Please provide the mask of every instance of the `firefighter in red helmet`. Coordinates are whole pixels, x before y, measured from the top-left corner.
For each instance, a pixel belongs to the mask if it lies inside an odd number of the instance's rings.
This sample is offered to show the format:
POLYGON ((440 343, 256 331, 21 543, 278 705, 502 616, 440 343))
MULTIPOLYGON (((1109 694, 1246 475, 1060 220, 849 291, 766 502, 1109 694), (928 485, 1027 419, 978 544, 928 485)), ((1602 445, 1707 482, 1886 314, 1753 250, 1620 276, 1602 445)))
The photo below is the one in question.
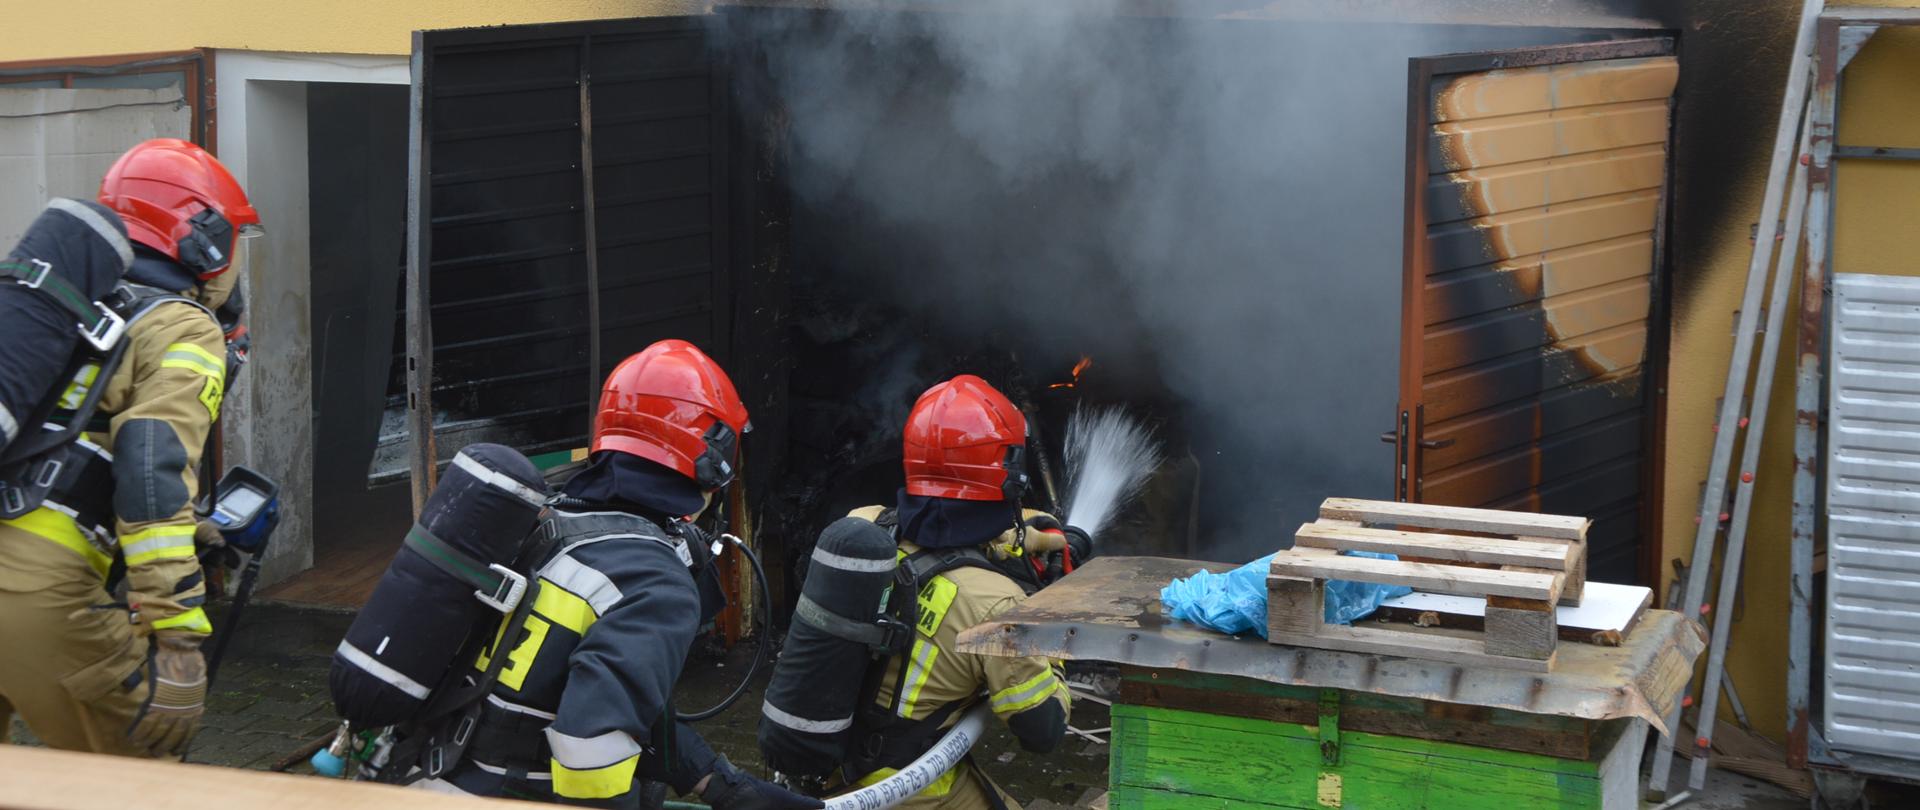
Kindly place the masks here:
POLYGON ((425 788, 613 807, 639 807, 651 802, 650 783, 663 783, 681 794, 697 793, 711 806, 728 810, 820 807, 820 801, 791 793, 743 772, 713 752, 691 727, 675 720, 668 702, 698 628, 716 614, 723 601, 710 566, 710 540, 691 523, 735 477, 749 414, 729 378, 715 362, 685 340, 663 340, 622 362, 606 380, 596 415, 589 464, 565 483, 554 505, 555 549, 537 570, 542 583, 524 636, 504 652, 510 659, 485 705, 464 761, 425 788))
MULTIPOLYGON (((113 164, 101 184, 98 201, 124 220, 130 268, 116 294, 117 308, 127 313, 123 360, 106 379, 99 379, 100 364, 84 365, 59 396, 59 408, 72 409, 93 386, 105 386, 94 418, 108 417, 103 429, 52 451, 63 473, 38 507, 0 523, 0 637, 7 640, 6 660, 0 663, 0 728, 16 711, 42 740, 52 747, 134 756, 176 757, 199 723, 206 689, 206 664, 199 648, 212 630, 205 614, 201 566, 196 560, 194 498, 201 452, 219 414, 229 372, 227 347, 215 314, 235 289, 240 238, 261 222, 240 184, 210 153, 186 141, 159 138, 135 146, 113 164), (114 565, 125 565, 125 599, 111 597, 102 585, 114 565)), ((111 224, 92 207, 102 234, 111 224)))
MULTIPOLYGON (((1027 487, 1027 426, 1023 414, 1006 396, 977 376, 962 375, 932 387, 917 400, 907 420, 903 440, 905 483, 893 508, 870 506, 851 513, 895 531, 904 575, 913 577, 920 600, 915 638, 907 654, 889 659, 874 702, 857 715, 853 749, 859 752, 842 770, 855 785, 873 784, 924 754, 970 706, 985 701, 1027 751, 1046 754, 1065 737, 1070 696, 1058 663, 1046 658, 1005 658, 958 652, 955 641, 960 633, 1017 605, 1028 592, 1021 583, 1034 556, 1074 548, 1091 551, 1085 533, 1019 506, 1027 487)), ((962 809, 1018 808, 969 757, 901 807, 962 809)))

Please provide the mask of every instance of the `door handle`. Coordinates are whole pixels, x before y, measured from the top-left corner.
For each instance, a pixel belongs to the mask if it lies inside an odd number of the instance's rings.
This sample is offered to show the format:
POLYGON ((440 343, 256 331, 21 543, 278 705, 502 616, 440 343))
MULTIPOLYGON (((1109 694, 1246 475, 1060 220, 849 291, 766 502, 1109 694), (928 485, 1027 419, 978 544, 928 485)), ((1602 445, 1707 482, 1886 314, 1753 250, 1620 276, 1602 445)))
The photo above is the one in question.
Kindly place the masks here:
MULTIPOLYGON (((1438 450, 1450 447, 1456 443, 1456 439, 1449 438, 1445 439, 1430 439, 1418 441, 1418 445, 1421 449, 1430 450, 1438 450)), ((1382 443, 1396 444, 1398 440, 1397 432, 1390 431, 1380 434, 1379 439, 1382 443)))

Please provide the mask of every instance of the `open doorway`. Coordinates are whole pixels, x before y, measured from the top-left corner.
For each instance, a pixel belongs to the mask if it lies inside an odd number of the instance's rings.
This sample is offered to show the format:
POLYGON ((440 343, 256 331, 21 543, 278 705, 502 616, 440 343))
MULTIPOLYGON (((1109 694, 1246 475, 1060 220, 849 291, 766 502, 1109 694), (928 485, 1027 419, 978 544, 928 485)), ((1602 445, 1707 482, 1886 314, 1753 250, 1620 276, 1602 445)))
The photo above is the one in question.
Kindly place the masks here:
POLYGON ((405 229, 407 87, 390 85, 314 82, 306 87, 311 282, 310 302, 313 462, 313 568, 270 590, 269 596, 290 601, 353 606, 365 601, 404 534, 411 515, 405 483, 378 485, 371 475, 394 354, 400 273, 405 229))

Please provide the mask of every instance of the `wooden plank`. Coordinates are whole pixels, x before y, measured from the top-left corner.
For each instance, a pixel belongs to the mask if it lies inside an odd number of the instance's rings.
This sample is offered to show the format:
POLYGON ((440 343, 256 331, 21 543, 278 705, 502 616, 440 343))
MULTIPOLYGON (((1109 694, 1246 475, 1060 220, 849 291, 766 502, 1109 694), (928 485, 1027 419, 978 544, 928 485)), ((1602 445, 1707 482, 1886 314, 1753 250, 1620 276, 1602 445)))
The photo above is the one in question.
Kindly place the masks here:
POLYGON ((1574 546, 1564 541, 1540 540, 1519 540, 1327 525, 1323 523, 1302 524, 1296 535, 1295 547, 1309 547, 1342 550, 1357 550, 1449 561, 1512 565, 1564 571, 1577 562, 1574 546))
POLYGON ((1588 548, 1585 540, 1571 541, 1540 537, 1520 537, 1521 540, 1564 543, 1571 547, 1570 553, 1576 554, 1571 569, 1565 569, 1569 574, 1563 587, 1559 605, 1579 606, 1584 597, 1585 585, 1587 577, 1587 564, 1588 548))
POLYGON ((1331 765, 1322 762, 1316 725, 1281 723, 1137 706, 1115 706, 1111 773, 1112 807, 1187 807, 1394 808, 1398 810, 1508 810, 1539 807, 1577 809, 1602 807, 1598 762, 1562 759, 1441 742, 1348 731, 1342 722, 1339 763, 1331 765), (1158 793, 1163 804, 1142 801, 1147 793, 1158 793))
POLYGON ((1509 596, 1518 598, 1554 600, 1559 596, 1559 582, 1563 577, 1557 574, 1492 570, 1448 565, 1330 555, 1321 550, 1283 551, 1274 554, 1270 572, 1276 576, 1303 578, 1340 579, 1374 583, 1404 585, 1423 590, 1460 594, 1509 596))
POLYGON ((1485 650, 1488 654, 1543 659, 1552 656, 1556 643, 1556 630, 1553 603, 1547 600, 1530 600, 1493 596, 1488 597, 1485 618, 1485 650))
POLYGON ((510 800, 447 795, 372 783, 129 758, 0 744, 0 774, 5 774, 0 793, 0 806, 41 810, 118 810, 136 807, 145 810, 234 810, 269 807, 279 810, 337 810, 341 808, 407 807, 411 810, 476 810, 526 806, 510 800))
POLYGON ((1324 617, 1322 581, 1311 578, 1268 576, 1268 612, 1269 632, 1279 632, 1313 636, 1324 623, 1324 617))
POLYGON ((1550 672, 1554 656, 1543 659, 1531 659, 1487 654, 1483 640, 1382 628, 1323 625, 1315 635, 1269 632, 1269 641, 1273 643, 1359 653, 1377 654, 1438 661, 1469 666, 1484 666, 1538 672, 1550 672))
POLYGON ((1355 520, 1367 524, 1478 532, 1583 541, 1591 521, 1584 517, 1551 515, 1483 509, 1341 498, 1329 498, 1322 502, 1320 517, 1339 520, 1355 520))

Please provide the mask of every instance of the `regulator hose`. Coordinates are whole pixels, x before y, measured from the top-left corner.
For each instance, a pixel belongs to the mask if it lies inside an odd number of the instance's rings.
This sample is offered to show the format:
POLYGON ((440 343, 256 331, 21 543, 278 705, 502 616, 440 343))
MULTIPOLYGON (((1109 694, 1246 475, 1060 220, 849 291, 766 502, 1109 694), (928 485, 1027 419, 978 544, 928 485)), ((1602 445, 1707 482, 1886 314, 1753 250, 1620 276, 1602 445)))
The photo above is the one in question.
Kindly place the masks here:
POLYGON ((825 810, 882 810, 893 807, 911 798, 957 765, 981 737, 990 712, 988 706, 983 703, 969 710, 932 748, 905 768, 873 785, 825 800, 825 810))
POLYGON ((749 562, 760 591, 761 620, 754 655, 745 674, 736 688, 715 706, 701 711, 677 715, 678 719, 690 722, 697 722, 709 719, 725 711, 741 698, 749 688, 768 655, 773 624, 770 586, 760 560, 744 541, 732 534, 724 533, 720 536, 743 554, 749 562))

